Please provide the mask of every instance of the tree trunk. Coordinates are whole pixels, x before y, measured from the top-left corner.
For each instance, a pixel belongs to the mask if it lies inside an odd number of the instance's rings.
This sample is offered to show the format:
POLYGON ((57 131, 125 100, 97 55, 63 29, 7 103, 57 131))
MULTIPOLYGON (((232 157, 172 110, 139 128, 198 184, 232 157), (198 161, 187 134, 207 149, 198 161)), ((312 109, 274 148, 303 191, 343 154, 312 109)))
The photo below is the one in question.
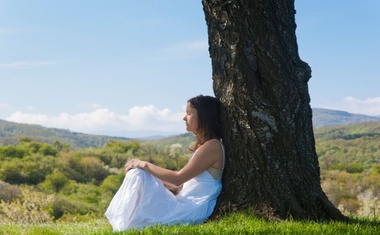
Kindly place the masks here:
POLYGON ((217 204, 215 212, 248 209, 253 209, 258 213, 268 218, 283 219, 290 217, 297 219, 330 220, 348 220, 332 204, 321 189, 319 169, 312 124, 312 113, 307 83, 311 76, 311 68, 299 58, 295 32, 296 28, 295 17, 294 0, 202 0, 208 28, 210 56, 212 60, 213 80, 215 96, 223 103, 222 117, 224 128, 224 139, 227 157, 223 183, 223 190, 217 204))

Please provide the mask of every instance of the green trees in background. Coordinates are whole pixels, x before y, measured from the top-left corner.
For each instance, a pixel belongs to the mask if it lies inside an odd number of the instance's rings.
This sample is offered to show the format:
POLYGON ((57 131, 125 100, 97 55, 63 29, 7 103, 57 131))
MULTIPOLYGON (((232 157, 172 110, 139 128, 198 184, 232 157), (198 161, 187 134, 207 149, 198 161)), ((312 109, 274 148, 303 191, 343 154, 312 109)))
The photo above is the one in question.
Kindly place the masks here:
POLYGON ((6 182, 13 184, 23 184, 34 185, 39 183, 45 180, 46 175, 51 173, 55 167, 56 162, 53 156, 44 156, 38 153, 32 155, 28 155, 20 159, 18 158, 13 158, 8 160, 2 161, 0 169, 0 179, 6 182))
POLYGON ((315 131, 316 139, 316 147, 319 158, 321 173, 322 187, 334 205, 346 214, 353 215, 376 217, 380 212, 380 133, 379 135, 380 125, 379 121, 359 124, 320 128, 315 131))
POLYGON ((54 193, 58 193, 69 181, 65 174, 62 173, 59 169, 55 169, 52 173, 46 176, 45 181, 39 184, 39 187, 44 191, 50 193, 48 192, 54 193))
MULTIPOLYGON (((175 170, 179 169, 186 164, 192 153, 188 150, 193 144, 191 134, 181 139, 174 137, 170 140, 142 142, 132 141, 128 142, 110 141, 100 148, 93 148, 70 151, 70 146, 60 143, 48 144, 33 141, 27 138, 20 140, 18 146, 0 146, 0 221, 8 221, 2 217, 16 218, 18 213, 25 210, 29 204, 46 212, 39 217, 39 221, 52 220, 66 220, 102 217, 105 210, 113 196, 120 186, 125 176, 123 169, 125 162, 132 158, 137 158, 152 162, 163 167, 175 170), (34 196, 24 198, 26 193, 34 196), (49 200, 48 205, 43 200, 49 200)), ((319 158, 322 187, 333 204, 347 215, 355 215, 371 217, 380 215, 380 135, 375 135, 379 123, 363 132, 363 128, 336 127, 316 130, 316 148, 319 158), (369 135, 364 133, 373 133, 369 135)))
MULTIPOLYGON (((102 148, 93 148, 71 151, 69 146, 58 141, 50 144, 33 141, 29 138, 21 137, 18 146, 0 146, 0 213, 2 217, 14 218, 17 210, 24 210, 27 202, 23 195, 35 191, 53 197, 49 205, 40 203, 39 199, 35 198, 35 203, 43 205, 40 209, 49 212, 52 219, 68 220, 80 216, 102 216, 111 199, 121 184, 125 176, 123 169, 125 162, 133 158, 137 158, 153 162, 158 165, 176 170, 183 166, 187 161, 191 153, 182 148, 180 144, 159 148, 151 143, 143 144, 137 141, 126 142, 114 140, 110 140, 102 148), (13 205, 15 211, 10 211, 13 205)), ((50 217, 45 217, 44 221, 50 217)))

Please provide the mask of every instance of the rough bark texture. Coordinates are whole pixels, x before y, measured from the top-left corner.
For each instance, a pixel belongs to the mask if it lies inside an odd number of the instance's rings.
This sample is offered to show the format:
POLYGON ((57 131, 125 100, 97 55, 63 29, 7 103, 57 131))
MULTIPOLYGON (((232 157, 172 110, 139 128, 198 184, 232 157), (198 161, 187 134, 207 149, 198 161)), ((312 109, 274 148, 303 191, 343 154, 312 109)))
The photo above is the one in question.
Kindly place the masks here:
POLYGON ((330 202, 322 190, 320 184, 320 174, 315 147, 312 123, 312 113, 307 83, 311 76, 311 68, 299 58, 295 32, 296 28, 295 17, 294 0, 202 0, 208 28, 210 56, 212 60, 214 91, 217 98, 221 100, 223 107, 224 138, 227 156, 222 193, 217 203, 216 212, 253 208, 258 213, 268 218, 283 219, 290 216, 296 219, 332 220, 348 220, 330 202))

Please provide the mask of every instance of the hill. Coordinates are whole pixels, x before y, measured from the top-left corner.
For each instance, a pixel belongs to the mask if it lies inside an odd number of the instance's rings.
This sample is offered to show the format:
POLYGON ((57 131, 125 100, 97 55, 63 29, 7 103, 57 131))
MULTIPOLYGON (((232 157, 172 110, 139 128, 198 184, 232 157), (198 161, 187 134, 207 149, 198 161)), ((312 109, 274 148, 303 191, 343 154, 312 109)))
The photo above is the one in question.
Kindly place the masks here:
POLYGON ((325 126, 339 125, 343 124, 358 123, 374 121, 380 121, 380 117, 363 115, 361 114, 354 114, 343 111, 326 109, 318 108, 313 108, 313 123, 314 129, 325 126))
POLYGON ((181 135, 169 136, 169 137, 152 140, 148 140, 143 143, 146 143, 151 144, 158 147, 159 148, 164 148, 173 144, 177 144, 178 143, 182 145, 184 147, 190 149, 194 147, 195 141, 195 135, 192 133, 186 133, 181 135))
POLYGON ((350 140, 357 139, 363 137, 380 137, 380 121, 370 121, 372 122, 353 123, 340 125, 320 127, 314 131, 315 139, 319 141, 325 141, 341 139, 346 140, 350 140))
MULTIPOLYGON (((53 143, 58 140, 62 143, 68 144, 73 148, 79 148, 102 147, 109 139, 124 141, 130 141, 132 138, 127 138, 102 135, 96 135, 73 132, 69 130, 53 128, 48 128, 38 125, 22 124, 0 120, 0 145, 16 145, 20 137, 29 137, 36 141, 41 142, 53 143)), ((359 123, 373 121, 380 121, 380 117, 369 116, 358 114, 352 114, 347 112, 327 109, 313 108, 313 124, 315 129, 326 126, 330 126, 353 123, 359 123)), ((170 143, 179 143, 185 146, 191 146, 193 143, 193 134, 182 134, 182 135, 167 137, 156 137, 155 140, 139 139, 145 142, 152 143, 156 145, 167 145, 170 143)))
MULTIPOLYGON (((317 142, 325 142, 325 141, 341 139, 350 140, 358 139, 362 137, 379 137, 380 141, 380 117, 369 116, 358 114, 352 114, 347 112, 327 109, 313 109, 313 124, 315 128, 314 131, 315 138, 317 142)), ((191 134, 184 134, 155 140, 150 142, 158 146, 165 146, 176 143, 180 143, 184 146, 192 146, 194 139, 194 135, 190 133, 191 134)))
POLYGON ((93 135, 75 132, 67 130, 54 128, 48 128, 38 125, 22 124, 0 120, 0 145, 17 145, 20 137, 28 137, 35 141, 40 142, 44 142, 52 144, 56 141, 70 145, 70 147, 74 149, 79 148, 85 148, 98 147, 102 146, 111 139, 123 141, 130 141, 130 138, 117 137, 113 137, 101 135, 93 135))

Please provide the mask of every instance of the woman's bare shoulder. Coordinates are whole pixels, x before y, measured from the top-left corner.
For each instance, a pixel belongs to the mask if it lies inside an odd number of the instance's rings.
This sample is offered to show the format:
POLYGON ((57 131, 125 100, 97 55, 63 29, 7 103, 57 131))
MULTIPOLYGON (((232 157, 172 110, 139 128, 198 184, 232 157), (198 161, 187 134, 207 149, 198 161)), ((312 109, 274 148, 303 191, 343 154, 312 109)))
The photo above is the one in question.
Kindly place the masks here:
POLYGON ((203 151, 209 153, 216 153, 216 155, 218 155, 222 154, 223 150, 222 148, 223 148, 221 143, 220 141, 215 139, 212 139, 207 141, 201 146, 203 151))
POLYGON ((222 144, 220 140, 215 139, 211 139, 207 141, 203 144, 206 146, 214 147, 218 147, 221 148, 222 144))

